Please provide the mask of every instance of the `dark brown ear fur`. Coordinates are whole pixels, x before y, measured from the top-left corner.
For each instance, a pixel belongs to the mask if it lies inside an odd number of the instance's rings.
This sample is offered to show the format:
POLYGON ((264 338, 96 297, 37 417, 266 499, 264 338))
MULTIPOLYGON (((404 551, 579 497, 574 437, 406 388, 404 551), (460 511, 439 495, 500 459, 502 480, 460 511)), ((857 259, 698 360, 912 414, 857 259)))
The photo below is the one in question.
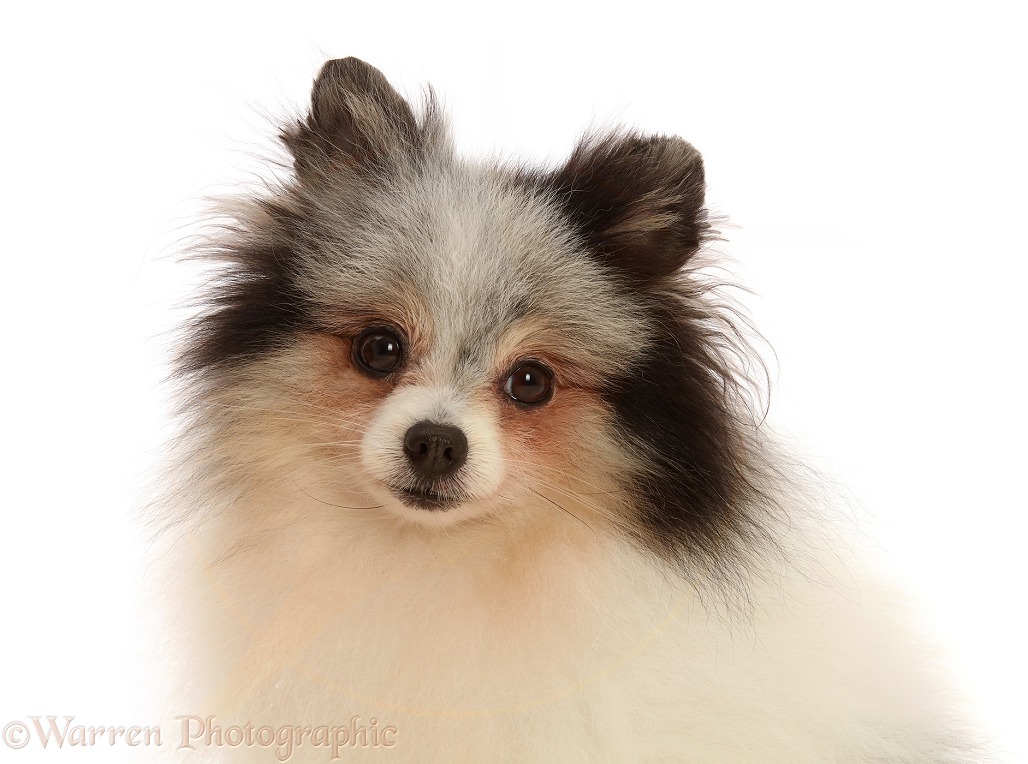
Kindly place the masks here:
POLYGON ((326 165, 341 161, 353 165, 377 165, 400 152, 409 153, 420 144, 420 134, 415 117, 409 105, 390 85, 381 71, 356 58, 329 60, 322 68, 313 86, 310 112, 307 118, 283 134, 283 139, 295 157, 297 171, 302 177, 327 169, 326 165))
POLYGON ((681 138, 660 136, 644 137, 633 134, 615 134, 598 138, 586 138, 579 144, 566 164, 548 178, 558 199, 585 237, 592 250, 602 259, 638 281, 651 282, 673 274, 698 250, 708 226, 704 206, 704 175, 701 155, 681 138))

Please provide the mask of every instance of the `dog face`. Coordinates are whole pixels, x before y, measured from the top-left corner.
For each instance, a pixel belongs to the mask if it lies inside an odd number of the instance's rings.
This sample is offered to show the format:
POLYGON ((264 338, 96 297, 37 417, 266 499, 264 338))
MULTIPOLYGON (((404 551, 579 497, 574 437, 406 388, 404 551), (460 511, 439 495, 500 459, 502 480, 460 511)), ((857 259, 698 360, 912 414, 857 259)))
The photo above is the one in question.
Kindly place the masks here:
POLYGON ((606 381, 629 369, 644 342, 642 312, 592 258, 584 255, 572 232, 548 204, 486 167, 439 165, 397 175, 366 190, 359 220, 335 208, 323 212, 317 250, 306 252, 298 284, 305 293, 312 317, 330 333, 345 340, 355 382, 375 406, 361 415, 360 463, 379 497, 417 523, 448 523, 489 507, 524 501, 523 490, 541 490, 535 483, 561 483, 554 475, 543 481, 544 469, 579 472, 556 454, 580 450, 572 422, 603 420, 602 388, 606 381))
POLYGON ((530 507, 587 514, 617 526, 667 557, 693 547, 723 553, 743 523, 736 508, 745 485, 745 436, 734 413, 733 326, 689 267, 708 227, 703 206, 703 170, 698 153, 682 139, 619 134, 585 139, 560 169, 538 172, 459 160, 432 102, 419 118, 376 69, 354 59, 328 62, 315 83, 309 115, 282 134, 294 160, 295 179, 271 196, 236 207, 233 236, 216 249, 222 271, 183 358, 183 370, 202 379, 199 399, 220 398, 224 410, 248 411, 245 421, 225 413, 219 438, 240 452, 224 461, 264 473, 302 463, 347 492, 362 490, 370 501, 416 524, 434 526, 494 515, 508 520, 530 507))

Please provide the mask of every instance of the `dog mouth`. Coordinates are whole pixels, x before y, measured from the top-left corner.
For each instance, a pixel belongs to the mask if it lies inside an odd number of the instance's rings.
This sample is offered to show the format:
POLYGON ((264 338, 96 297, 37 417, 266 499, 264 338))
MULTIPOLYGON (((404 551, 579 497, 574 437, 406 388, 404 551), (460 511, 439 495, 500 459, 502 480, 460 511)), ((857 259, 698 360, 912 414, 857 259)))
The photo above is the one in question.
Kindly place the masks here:
POLYGON ((456 498, 426 487, 402 488, 395 486, 390 486, 392 493, 404 504, 415 508, 433 511, 444 511, 459 503, 456 498))

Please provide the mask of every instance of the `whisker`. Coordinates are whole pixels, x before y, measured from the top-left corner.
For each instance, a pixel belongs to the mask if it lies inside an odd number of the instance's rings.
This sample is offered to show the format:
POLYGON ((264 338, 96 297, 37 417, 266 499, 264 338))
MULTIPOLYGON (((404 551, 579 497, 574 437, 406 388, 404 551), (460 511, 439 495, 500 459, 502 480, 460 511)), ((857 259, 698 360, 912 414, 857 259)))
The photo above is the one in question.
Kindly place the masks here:
POLYGON ((386 506, 383 504, 367 507, 356 507, 332 503, 319 498, 311 494, 307 491, 293 478, 292 482, 299 491, 309 498, 321 504, 337 508, 352 510, 364 510, 381 509, 386 506))
MULTIPOLYGON (((557 474, 563 477, 580 482, 591 488, 596 488, 598 487, 583 478, 573 474, 568 473, 562 469, 552 467, 540 464, 533 464, 532 470, 538 469, 557 474)), ((588 494, 583 492, 582 495, 590 495, 597 496, 610 495, 610 496, 627 493, 627 489, 613 489, 605 491, 596 491, 588 494)))
POLYGON ((534 489, 530 488, 529 489, 532 493, 548 502, 584 525, 591 530, 596 531, 587 522, 573 513, 562 505, 539 492, 534 489))
MULTIPOLYGON (((607 508, 595 502, 584 499, 582 494, 578 494, 555 484, 543 481, 539 483, 542 487, 556 491, 575 500, 584 507, 595 512, 600 516, 609 521, 618 525, 620 525, 624 522, 607 508)), ((546 499, 552 501, 547 497, 530 488, 529 489, 546 499)))

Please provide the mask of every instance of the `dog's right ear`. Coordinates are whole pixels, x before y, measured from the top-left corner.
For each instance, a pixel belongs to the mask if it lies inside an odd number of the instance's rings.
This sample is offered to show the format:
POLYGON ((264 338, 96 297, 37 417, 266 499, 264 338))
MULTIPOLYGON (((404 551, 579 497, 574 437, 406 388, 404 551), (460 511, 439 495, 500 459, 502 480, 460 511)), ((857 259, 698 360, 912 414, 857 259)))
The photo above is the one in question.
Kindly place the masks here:
POLYGON ((397 156, 410 155, 421 143, 417 123, 409 105, 389 83, 381 71, 355 57, 327 61, 314 82, 309 115, 293 128, 284 132, 282 137, 294 157, 296 169, 301 178, 327 174, 337 162, 353 166, 378 166, 397 156))

